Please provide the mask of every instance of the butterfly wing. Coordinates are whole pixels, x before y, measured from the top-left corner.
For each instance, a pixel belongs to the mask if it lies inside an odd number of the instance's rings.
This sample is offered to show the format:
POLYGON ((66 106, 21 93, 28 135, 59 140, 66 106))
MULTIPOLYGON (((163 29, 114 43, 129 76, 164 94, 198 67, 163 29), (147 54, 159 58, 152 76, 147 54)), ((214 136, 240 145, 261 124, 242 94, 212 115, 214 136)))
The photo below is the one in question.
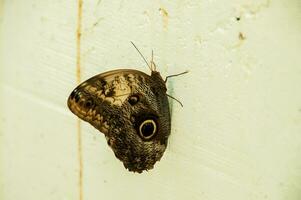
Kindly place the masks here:
POLYGON ((81 119, 90 123, 96 128, 105 134, 107 134, 108 130, 108 122, 106 119, 108 115, 106 108, 110 106, 115 106, 120 107, 132 92, 139 82, 144 82, 148 75, 136 70, 114 70, 108 72, 97 75, 83 82, 73 90, 68 99, 68 106, 71 111, 81 119))
POLYGON ((122 69, 123 70, 116 70, 97 75, 80 84, 71 94, 68 99, 68 106, 73 113, 83 120, 87 121, 100 131, 105 134, 108 143, 113 150, 117 158, 119 158, 130 171, 140 172, 152 168, 156 161, 160 160, 165 150, 170 132, 170 117, 167 97, 165 83, 158 72, 152 72, 151 76, 139 71, 122 69))

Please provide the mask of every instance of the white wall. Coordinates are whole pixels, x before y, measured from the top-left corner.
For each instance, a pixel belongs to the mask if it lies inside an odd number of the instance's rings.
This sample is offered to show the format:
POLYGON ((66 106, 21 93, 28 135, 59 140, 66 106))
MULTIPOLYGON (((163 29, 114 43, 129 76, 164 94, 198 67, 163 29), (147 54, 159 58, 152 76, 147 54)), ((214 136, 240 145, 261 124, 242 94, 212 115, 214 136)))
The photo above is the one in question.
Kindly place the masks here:
POLYGON ((218 0, 134 1, 83 0, 81 50, 80 56, 81 80, 111 69, 125 67, 150 72, 129 42, 133 40, 149 60, 151 49, 155 51, 155 60, 163 76, 189 70, 189 74, 168 81, 169 93, 182 101, 184 108, 172 101, 172 132, 165 155, 152 171, 141 174, 136 174, 126 171, 120 161, 115 158, 103 135, 87 123, 81 122, 81 129, 83 167, 82 188, 79 184, 79 155, 77 118, 66 107, 67 97, 76 85, 77 40, 76 36, 78 3, 74 1, 48 0, 41 1, 29 0, 0 1, 0 144, 0 199, 8 200, 31 199, 57 200, 78 199, 165 199, 243 200, 301 200, 301 92, 301 4, 299 0, 284 1, 280 0, 218 0))

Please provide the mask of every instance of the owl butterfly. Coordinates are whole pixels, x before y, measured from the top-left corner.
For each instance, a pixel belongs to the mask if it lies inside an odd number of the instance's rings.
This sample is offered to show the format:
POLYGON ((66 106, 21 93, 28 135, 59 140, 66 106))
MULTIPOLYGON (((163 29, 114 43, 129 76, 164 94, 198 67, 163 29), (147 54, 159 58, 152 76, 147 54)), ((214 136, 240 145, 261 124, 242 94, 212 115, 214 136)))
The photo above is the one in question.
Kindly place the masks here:
POLYGON ((122 161, 125 167, 130 171, 141 173, 144 170, 152 169, 155 163, 160 160, 167 146, 168 138, 170 134, 171 126, 170 114, 166 84, 167 78, 181 74, 167 76, 164 81, 159 72, 156 71, 156 66, 153 61, 153 53, 152 60, 149 65, 146 60, 136 46, 132 43, 147 64, 151 71, 150 76, 140 71, 129 69, 122 69, 110 71, 97 75, 85 81, 75 88, 70 95, 67 103, 70 110, 81 119, 88 122, 105 135, 108 144, 112 149, 116 157, 122 161))

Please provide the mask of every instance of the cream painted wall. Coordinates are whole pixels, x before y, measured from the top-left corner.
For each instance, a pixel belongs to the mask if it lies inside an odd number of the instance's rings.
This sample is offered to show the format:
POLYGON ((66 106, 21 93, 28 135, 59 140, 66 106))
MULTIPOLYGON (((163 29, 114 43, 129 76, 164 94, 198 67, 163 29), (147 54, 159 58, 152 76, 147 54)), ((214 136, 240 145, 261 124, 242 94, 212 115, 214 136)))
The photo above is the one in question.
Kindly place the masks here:
POLYGON ((172 109, 172 132, 165 155, 152 171, 141 174, 134 174, 125 170, 121 162, 115 158, 103 135, 87 123, 81 123, 83 167, 82 198, 80 196, 77 127, 77 118, 66 108, 66 99, 76 84, 76 58, 77 2, 56 0, 34 1, 10 0, 0 2, 1 20, 0 31, 0 160, 0 199, 8 200, 31 199, 57 200, 78 199, 165 199, 240 200, 301 200, 301 194, 301 55, 301 4, 299 0, 284 1, 280 0, 218 0, 134 1, 83 0, 81 51, 81 76, 82 80, 107 70, 125 67, 136 69, 149 73, 148 69, 129 42, 133 40, 149 60, 152 48, 155 53, 155 60, 163 76, 189 70, 189 74, 168 81, 169 93, 182 101, 184 109, 175 102, 170 102, 172 109))

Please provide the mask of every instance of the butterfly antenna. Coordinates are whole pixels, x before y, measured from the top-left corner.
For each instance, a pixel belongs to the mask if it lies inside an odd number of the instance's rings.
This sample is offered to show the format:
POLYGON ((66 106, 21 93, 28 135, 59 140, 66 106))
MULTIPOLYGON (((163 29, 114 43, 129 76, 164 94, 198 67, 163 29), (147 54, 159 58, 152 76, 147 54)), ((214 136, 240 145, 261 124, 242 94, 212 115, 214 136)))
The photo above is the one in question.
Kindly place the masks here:
POLYGON ((151 66, 153 70, 153 63, 154 65, 153 58, 153 51, 152 49, 151 58, 151 66))
POLYGON ((153 71, 156 71, 156 65, 153 60, 154 56, 153 50, 152 49, 152 53, 151 66, 153 67, 153 71))
POLYGON ((168 94, 166 95, 170 98, 171 98, 176 101, 183 107, 183 105, 179 100, 168 94))
POLYGON ((151 71, 153 71, 151 67, 148 63, 143 55, 132 41, 131 42, 132 44, 138 52, 145 62, 151 71))

